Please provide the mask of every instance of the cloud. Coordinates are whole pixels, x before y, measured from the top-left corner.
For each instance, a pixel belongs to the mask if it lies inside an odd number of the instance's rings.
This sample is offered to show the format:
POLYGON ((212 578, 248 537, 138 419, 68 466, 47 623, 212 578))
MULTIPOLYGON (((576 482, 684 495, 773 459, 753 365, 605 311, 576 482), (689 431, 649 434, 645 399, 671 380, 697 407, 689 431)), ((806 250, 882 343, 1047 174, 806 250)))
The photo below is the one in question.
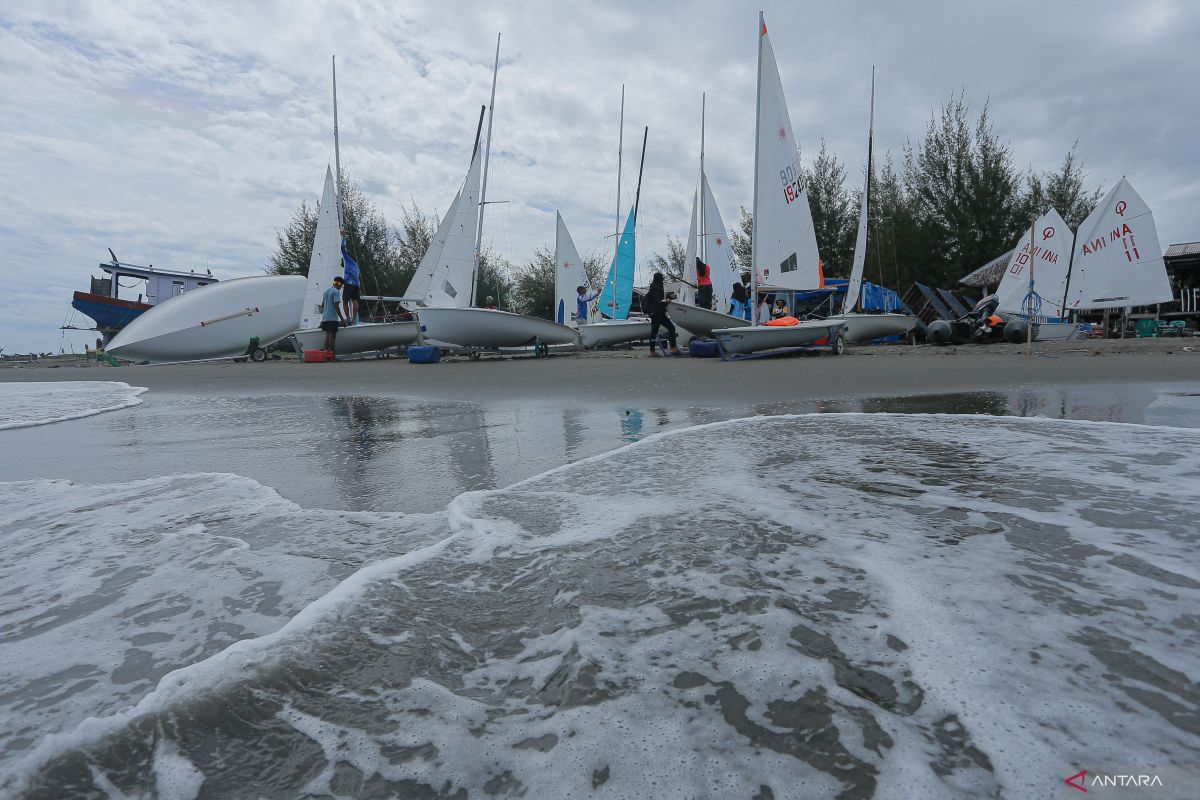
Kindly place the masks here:
MULTIPOLYGON (((750 204, 757 9, 740 3, 526 2, 363 2, 339 6, 315 1, 295 3, 63 2, 11 5, 0 13, 0 90, 8 102, 0 121, 0 189, 6 201, 0 231, 7 266, 30 292, 0 320, 0 345, 8 350, 55 349, 64 341, 57 329, 71 297, 111 246, 125 260, 179 268, 208 268, 225 278, 262 271, 280 228, 303 198, 315 203, 332 150, 329 54, 337 53, 343 165, 363 182, 393 223, 410 199, 427 211, 446 208, 465 172, 481 104, 487 103, 496 31, 503 31, 489 199, 510 201, 489 207, 485 235, 507 258, 520 261, 554 238, 554 211, 560 208, 581 250, 609 251, 616 208, 616 149, 620 86, 626 85, 624 207, 632 200, 643 125, 649 126, 639 239, 643 259, 686 230, 698 164, 700 93, 707 92, 706 165, 728 225, 750 204)), ((1053 170, 1076 140, 1094 184, 1110 186, 1125 173, 1155 210, 1163 243, 1200 238, 1200 194, 1195 113, 1200 95, 1187 60, 1200 29, 1200 8, 1181 2, 1122 4, 1019 2, 950 4, 918 1, 823 4, 766 3, 766 12, 795 128, 807 158, 816 153, 822 135, 855 176, 864 160, 870 68, 878 67, 877 146, 897 154, 951 95, 962 90, 976 111, 985 103, 1022 169, 1053 170)))

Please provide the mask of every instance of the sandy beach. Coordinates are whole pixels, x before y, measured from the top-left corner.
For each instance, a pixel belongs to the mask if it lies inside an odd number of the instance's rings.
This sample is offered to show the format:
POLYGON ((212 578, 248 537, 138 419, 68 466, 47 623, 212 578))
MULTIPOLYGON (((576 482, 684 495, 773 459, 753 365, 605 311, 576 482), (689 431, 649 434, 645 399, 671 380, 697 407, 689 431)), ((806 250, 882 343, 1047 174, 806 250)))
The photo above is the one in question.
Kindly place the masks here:
POLYGON ((527 356, 486 356, 477 361, 455 356, 435 365, 410 365, 405 359, 356 359, 330 364, 303 364, 291 358, 258 364, 225 361, 190 364, 114 367, 47 360, 28 364, 7 364, 0 368, 0 381, 119 380, 150 388, 153 392, 226 393, 360 393, 489 404, 521 402, 579 405, 632 401, 734 406, 757 403, 950 393, 1089 383, 1169 383, 1200 380, 1200 342, 1187 339, 1106 340, 1040 344, 1033 358, 1026 358, 1022 345, 930 347, 892 346, 854 348, 839 358, 817 353, 730 363, 716 359, 650 358, 644 350, 551 355, 543 360, 527 356))

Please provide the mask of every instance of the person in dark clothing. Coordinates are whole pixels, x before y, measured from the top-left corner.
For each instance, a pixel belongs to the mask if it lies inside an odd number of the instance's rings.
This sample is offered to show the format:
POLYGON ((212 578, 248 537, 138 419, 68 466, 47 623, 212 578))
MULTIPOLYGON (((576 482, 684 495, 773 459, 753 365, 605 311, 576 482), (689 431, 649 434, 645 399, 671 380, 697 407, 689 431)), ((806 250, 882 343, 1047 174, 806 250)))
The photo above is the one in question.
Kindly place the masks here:
POLYGON ((697 284, 696 299, 696 305, 701 308, 711 311, 713 294, 713 288, 708 265, 697 258, 696 263, 697 284))
POLYGON ((667 300, 664 285, 664 279, 661 272, 655 272, 648 290, 642 301, 642 306, 650 318, 651 323, 650 342, 650 355, 657 356, 656 347, 659 328, 664 328, 667 332, 671 355, 681 355, 677 345, 677 335, 675 326, 667 315, 665 308, 667 300))
POLYGON ((747 312, 749 308, 748 303, 749 294, 744 284, 739 282, 732 286, 730 306, 727 313, 734 316, 743 317, 748 316, 747 312))

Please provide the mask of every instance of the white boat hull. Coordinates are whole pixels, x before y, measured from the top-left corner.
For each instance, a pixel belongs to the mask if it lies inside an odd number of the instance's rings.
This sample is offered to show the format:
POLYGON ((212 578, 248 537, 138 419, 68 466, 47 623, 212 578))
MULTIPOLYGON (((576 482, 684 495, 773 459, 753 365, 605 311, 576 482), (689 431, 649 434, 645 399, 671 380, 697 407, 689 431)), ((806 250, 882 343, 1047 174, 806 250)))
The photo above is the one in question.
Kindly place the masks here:
POLYGON ((255 338, 263 348, 292 334, 301 315, 307 280, 302 276, 267 276, 263 275, 218 282, 168 299, 148 310, 132 321, 109 342, 106 352, 122 359, 138 361, 169 362, 227 358, 245 354, 255 338))
POLYGON ((578 331, 583 348, 589 349, 648 339, 650 335, 651 325, 649 319, 631 319, 627 320, 605 321, 579 325, 578 331))
POLYGON ((1034 341, 1065 341, 1070 339, 1080 331, 1080 325, 1076 323, 1064 322, 1055 323, 1034 323, 1034 341))
POLYGON ((792 326, 746 326, 716 329, 711 332, 726 353, 741 355, 783 348, 807 346, 812 345, 825 338, 839 333, 845 325, 839 321, 829 320, 804 321, 792 326))
POLYGON ((667 313, 672 321, 695 336, 704 337, 711 337, 713 330, 720 328, 744 327, 748 321, 743 318, 722 313, 675 301, 667 302, 667 313))
MULTIPOLYGON (((344 355, 385 349, 391 347, 412 345, 418 341, 418 323, 414 320, 379 323, 361 323, 351 326, 340 328, 336 336, 334 349, 335 355, 344 355)), ((324 349, 325 331, 318 329, 297 330, 293 335, 301 351, 324 349)))
POLYGON ((415 312, 418 318, 421 335, 425 338, 456 346, 489 349, 526 347, 538 343, 545 345, 565 345, 578 343, 578 335, 574 329, 545 319, 525 316, 498 310, 474 308, 431 307, 419 309, 415 312))
POLYGON ((845 326, 845 338, 848 343, 860 343, 895 335, 907 333, 916 326, 916 317, 908 314, 888 313, 873 314, 852 313, 828 318, 828 322, 842 321, 845 326))

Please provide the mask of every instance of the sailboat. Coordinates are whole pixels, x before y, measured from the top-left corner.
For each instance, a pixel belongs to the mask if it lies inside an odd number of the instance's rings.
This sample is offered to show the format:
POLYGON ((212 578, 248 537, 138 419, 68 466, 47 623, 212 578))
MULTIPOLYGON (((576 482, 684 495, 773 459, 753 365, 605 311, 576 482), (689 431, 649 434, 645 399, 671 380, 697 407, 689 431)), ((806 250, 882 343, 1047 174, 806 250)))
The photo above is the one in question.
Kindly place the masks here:
MULTIPOLYGON (((791 292, 822 287, 823 279, 808 197, 803 187, 798 152, 776 62, 763 16, 759 13, 759 49, 753 213, 751 301, 754 305, 752 322, 757 323, 759 314, 758 290, 791 292)), ((844 349, 843 320, 814 320, 786 326, 757 324, 714 329, 712 333, 725 353, 748 354, 765 350, 810 345, 826 339, 836 353, 844 349)))
POLYGON ((473 307, 475 288, 480 259, 486 190, 500 40, 498 35, 490 104, 488 110, 488 140, 484 153, 483 174, 478 205, 465 189, 457 202, 459 214, 468 215, 467 205, 471 206, 476 216, 474 250, 469 260, 465 260, 448 243, 443 245, 438 267, 434 269, 426 296, 426 305, 416 310, 421 336, 434 341, 469 348, 492 349, 534 346, 540 350, 548 346, 578 344, 578 335, 574 329, 552 321, 498 310, 473 307))
POLYGON ((555 264, 554 277, 555 296, 553 310, 553 320, 559 324, 571 326, 577 325, 578 286, 586 286, 586 276, 581 259, 560 212, 556 212, 555 264))
POLYGON ((1075 237, 1068 285, 1063 306, 1070 310, 1083 310, 1136 307, 1171 302, 1174 298, 1166 271, 1152 213, 1147 205, 1123 176, 1079 227, 1075 237))
POLYGON ((866 174, 860 209, 860 215, 851 273, 841 315, 829 317, 828 321, 841 320, 845 326, 845 340, 853 343, 864 342, 905 333, 915 327, 917 321, 914 315, 894 312, 866 313, 856 310, 860 299, 865 262, 873 171, 874 78, 874 69, 872 72, 871 101, 866 174))
MULTIPOLYGON (((342 276, 341 233, 344 228, 343 209, 340 194, 341 183, 336 94, 336 61, 334 57, 333 66, 334 131, 336 179, 328 167, 318 213, 318 220, 308 271, 308 282, 298 328, 293 335, 299 353, 324 347, 325 332, 320 329, 323 296, 335 276, 342 276)), ((387 322, 360 322, 340 329, 335 341, 335 353, 341 355, 379 350, 395 346, 409 345, 418 341, 416 320, 387 322)))
MULTIPOLYGON (((649 318, 629 318, 633 292, 636 248, 636 222, 642 173, 640 168, 635 201, 626 219, 624 230, 620 230, 621 210, 621 174, 622 168, 624 87, 622 86, 619 133, 616 227, 617 238, 613 260, 597 306, 599 313, 591 315, 588 322, 578 326, 582 345, 589 349, 650 338, 650 326, 649 318)), ((642 166, 644 161, 647 128, 644 133, 642 152, 642 166)))
MULTIPOLYGON (((1028 233, 1022 237, 1023 241, 1013 249, 997 290, 997 313, 1009 319, 1004 330, 1007 339, 1010 335, 1009 327, 1017 320, 1034 325, 1033 338, 1037 340, 1066 339, 1079 327, 1066 319, 1062 301, 1067 292, 1072 248, 1072 231, 1056 209, 1052 208, 1035 220, 1032 226, 1033 243, 1028 233)), ((1011 335, 1011 341, 1024 342, 1027 337, 1021 325, 1011 335)))
POLYGON ((699 186, 694 194, 690 228, 685 252, 684 287, 678 299, 667 304, 668 315, 676 324, 696 336, 709 337, 714 329, 745 325, 744 318, 725 313, 730 307, 733 286, 741 281, 741 277, 733 262, 731 249, 721 216, 706 175, 704 165, 705 102, 702 95, 701 140, 699 186), (713 288, 714 309, 704 308, 696 305, 694 287, 698 282, 696 271, 697 258, 708 266, 713 288))

